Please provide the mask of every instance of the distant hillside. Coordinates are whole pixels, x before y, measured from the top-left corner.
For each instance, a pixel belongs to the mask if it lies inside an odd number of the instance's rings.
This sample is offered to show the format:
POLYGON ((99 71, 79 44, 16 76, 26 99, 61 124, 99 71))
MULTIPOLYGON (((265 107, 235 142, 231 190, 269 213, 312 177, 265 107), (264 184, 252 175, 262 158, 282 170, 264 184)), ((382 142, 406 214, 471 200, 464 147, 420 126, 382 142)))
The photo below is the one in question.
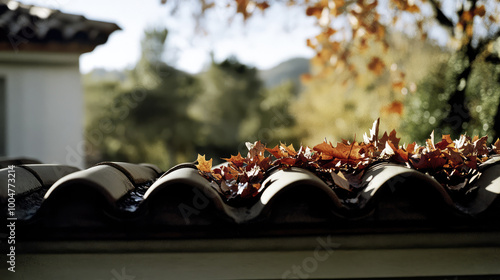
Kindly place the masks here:
MULTIPOLYGON (((272 68, 264 70, 258 70, 258 75, 266 87, 274 87, 284 82, 291 80, 299 86, 300 84, 300 76, 305 73, 308 73, 310 69, 310 60, 306 58, 293 58, 283 62, 272 68)), ((101 68, 97 68, 82 76, 91 81, 125 81, 127 78, 126 70, 118 71, 120 70, 108 70, 101 68)), ((183 71, 177 70, 181 72, 183 71)))
POLYGON ((283 62, 272 68, 265 70, 259 70, 258 76, 264 83, 266 87, 273 87, 278 85, 285 81, 292 80, 298 85, 300 84, 300 76, 305 73, 308 73, 310 69, 310 60, 306 58, 294 58, 283 62))

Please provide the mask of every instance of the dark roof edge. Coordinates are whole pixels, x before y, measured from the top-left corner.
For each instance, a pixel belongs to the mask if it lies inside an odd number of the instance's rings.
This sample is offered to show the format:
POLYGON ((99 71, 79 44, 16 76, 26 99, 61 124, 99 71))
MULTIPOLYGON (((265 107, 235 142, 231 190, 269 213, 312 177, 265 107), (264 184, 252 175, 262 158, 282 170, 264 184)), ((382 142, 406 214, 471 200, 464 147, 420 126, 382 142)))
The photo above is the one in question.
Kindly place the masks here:
POLYGON ((106 43, 113 32, 118 30, 122 30, 116 23, 89 19, 82 15, 65 13, 59 10, 33 5, 28 5, 12 0, 0 0, 0 4, 9 10, 1 14, 5 17, 4 22, 0 22, 0 27, 4 32, 3 36, 10 36, 6 42, 0 43, 0 50, 8 50, 32 52, 36 51, 47 52, 61 52, 84 53, 93 51, 96 46, 106 43), (52 37, 47 35, 49 30, 59 30, 63 37, 56 40, 52 37), (75 35, 83 32, 87 36, 85 40, 76 38, 75 35), (26 20, 16 21, 19 16, 31 18, 30 20, 26 20), (30 30, 31 34, 25 35, 26 30, 30 30), (14 30, 11 29, 13 25, 14 30))
POLYGON ((253 238, 171 239, 167 242, 163 240, 94 240, 90 243, 86 240, 58 241, 23 241, 23 246, 18 249, 20 253, 121 253, 148 252, 152 253, 169 252, 231 252, 238 251, 242 252, 249 251, 287 251, 310 250, 321 244, 330 244, 334 250, 358 250, 391 249, 434 248, 459 248, 482 247, 500 247, 499 231, 481 232, 455 232, 443 232, 380 234, 319 235, 296 237, 271 237, 253 238))

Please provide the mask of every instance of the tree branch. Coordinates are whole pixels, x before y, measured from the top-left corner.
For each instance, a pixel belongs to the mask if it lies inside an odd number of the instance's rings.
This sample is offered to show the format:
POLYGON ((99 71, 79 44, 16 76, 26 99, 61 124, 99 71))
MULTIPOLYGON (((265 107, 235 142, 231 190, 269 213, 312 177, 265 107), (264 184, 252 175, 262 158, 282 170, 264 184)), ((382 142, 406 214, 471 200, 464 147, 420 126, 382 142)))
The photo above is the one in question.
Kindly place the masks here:
POLYGON ((448 28, 453 32, 454 27, 454 23, 445 15, 439 6, 439 4, 434 0, 432 0, 428 2, 430 2, 436 13, 436 18, 441 25, 448 28))

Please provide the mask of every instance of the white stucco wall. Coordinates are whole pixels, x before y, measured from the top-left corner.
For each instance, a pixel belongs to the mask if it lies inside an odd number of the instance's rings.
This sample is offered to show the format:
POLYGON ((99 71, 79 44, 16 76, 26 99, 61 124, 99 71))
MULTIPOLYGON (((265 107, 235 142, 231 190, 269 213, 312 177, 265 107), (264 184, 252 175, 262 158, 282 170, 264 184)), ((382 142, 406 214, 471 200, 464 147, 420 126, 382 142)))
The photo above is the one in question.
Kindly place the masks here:
POLYGON ((5 79, 6 89, 7 119, 6 134, 6 151, 8 157, 26 157, 38 159, 44 163, 56 163, 76 166, 80 168, 84 166, 83 135, 83 96, 79 68, 79 56, 75 54, 61 55, 33 54, 0 54, 0 76, 5 79))

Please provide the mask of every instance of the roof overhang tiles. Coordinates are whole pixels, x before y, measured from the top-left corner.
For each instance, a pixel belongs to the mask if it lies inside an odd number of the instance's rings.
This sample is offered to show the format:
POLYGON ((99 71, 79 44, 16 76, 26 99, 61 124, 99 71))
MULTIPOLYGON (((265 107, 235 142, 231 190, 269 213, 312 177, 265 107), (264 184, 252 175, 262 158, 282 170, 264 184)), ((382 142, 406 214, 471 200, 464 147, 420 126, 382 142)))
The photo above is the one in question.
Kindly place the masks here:
POLYGON ((83 16, 63 13, 57 10, 30 5, 25 5, 16 1, 8 0, 0 0, 0 51, 54 52, 63 53, 83 53, 92 51, 95 47, 106 42, 111 33, 121 28, 117 25, 112 23, 87 19, 83 16))
MULTIPOLYGON (((312 172, 296 168, 281 170, 277 169, 267 174, 261 185, 264 189, 259 196, 243 205, 235 205, 216 192, 210 182, 199 174, 193 163, 181 164, 164 173, 152 164, 137 164, 114 162, 105 162, 84 170, 62 165, 32 164, 20 164, 13 168, 16 175, 16 215, 20 227, 31 229, 19 231, 26 238, 77 238, 121 238, 226 237, 289 236, 309 234, 383 233, 398 232, 485 231, 500 230, 500 225, 497 221, 500 216, 500 157, 494 157, 480 166, 481 176, 475 183, 475 191, 464 200, 456 200, 446 189, 430 176, 405 167, 386 163, 375 164, 369 168, 363 178, 362 190, 356 198, 344 199, 312 172)), ((1 192, 2 215, 6 214, 8 194, 1 192)), ((0 179, 7 181, 9 168, 0 169, 0 179)))

